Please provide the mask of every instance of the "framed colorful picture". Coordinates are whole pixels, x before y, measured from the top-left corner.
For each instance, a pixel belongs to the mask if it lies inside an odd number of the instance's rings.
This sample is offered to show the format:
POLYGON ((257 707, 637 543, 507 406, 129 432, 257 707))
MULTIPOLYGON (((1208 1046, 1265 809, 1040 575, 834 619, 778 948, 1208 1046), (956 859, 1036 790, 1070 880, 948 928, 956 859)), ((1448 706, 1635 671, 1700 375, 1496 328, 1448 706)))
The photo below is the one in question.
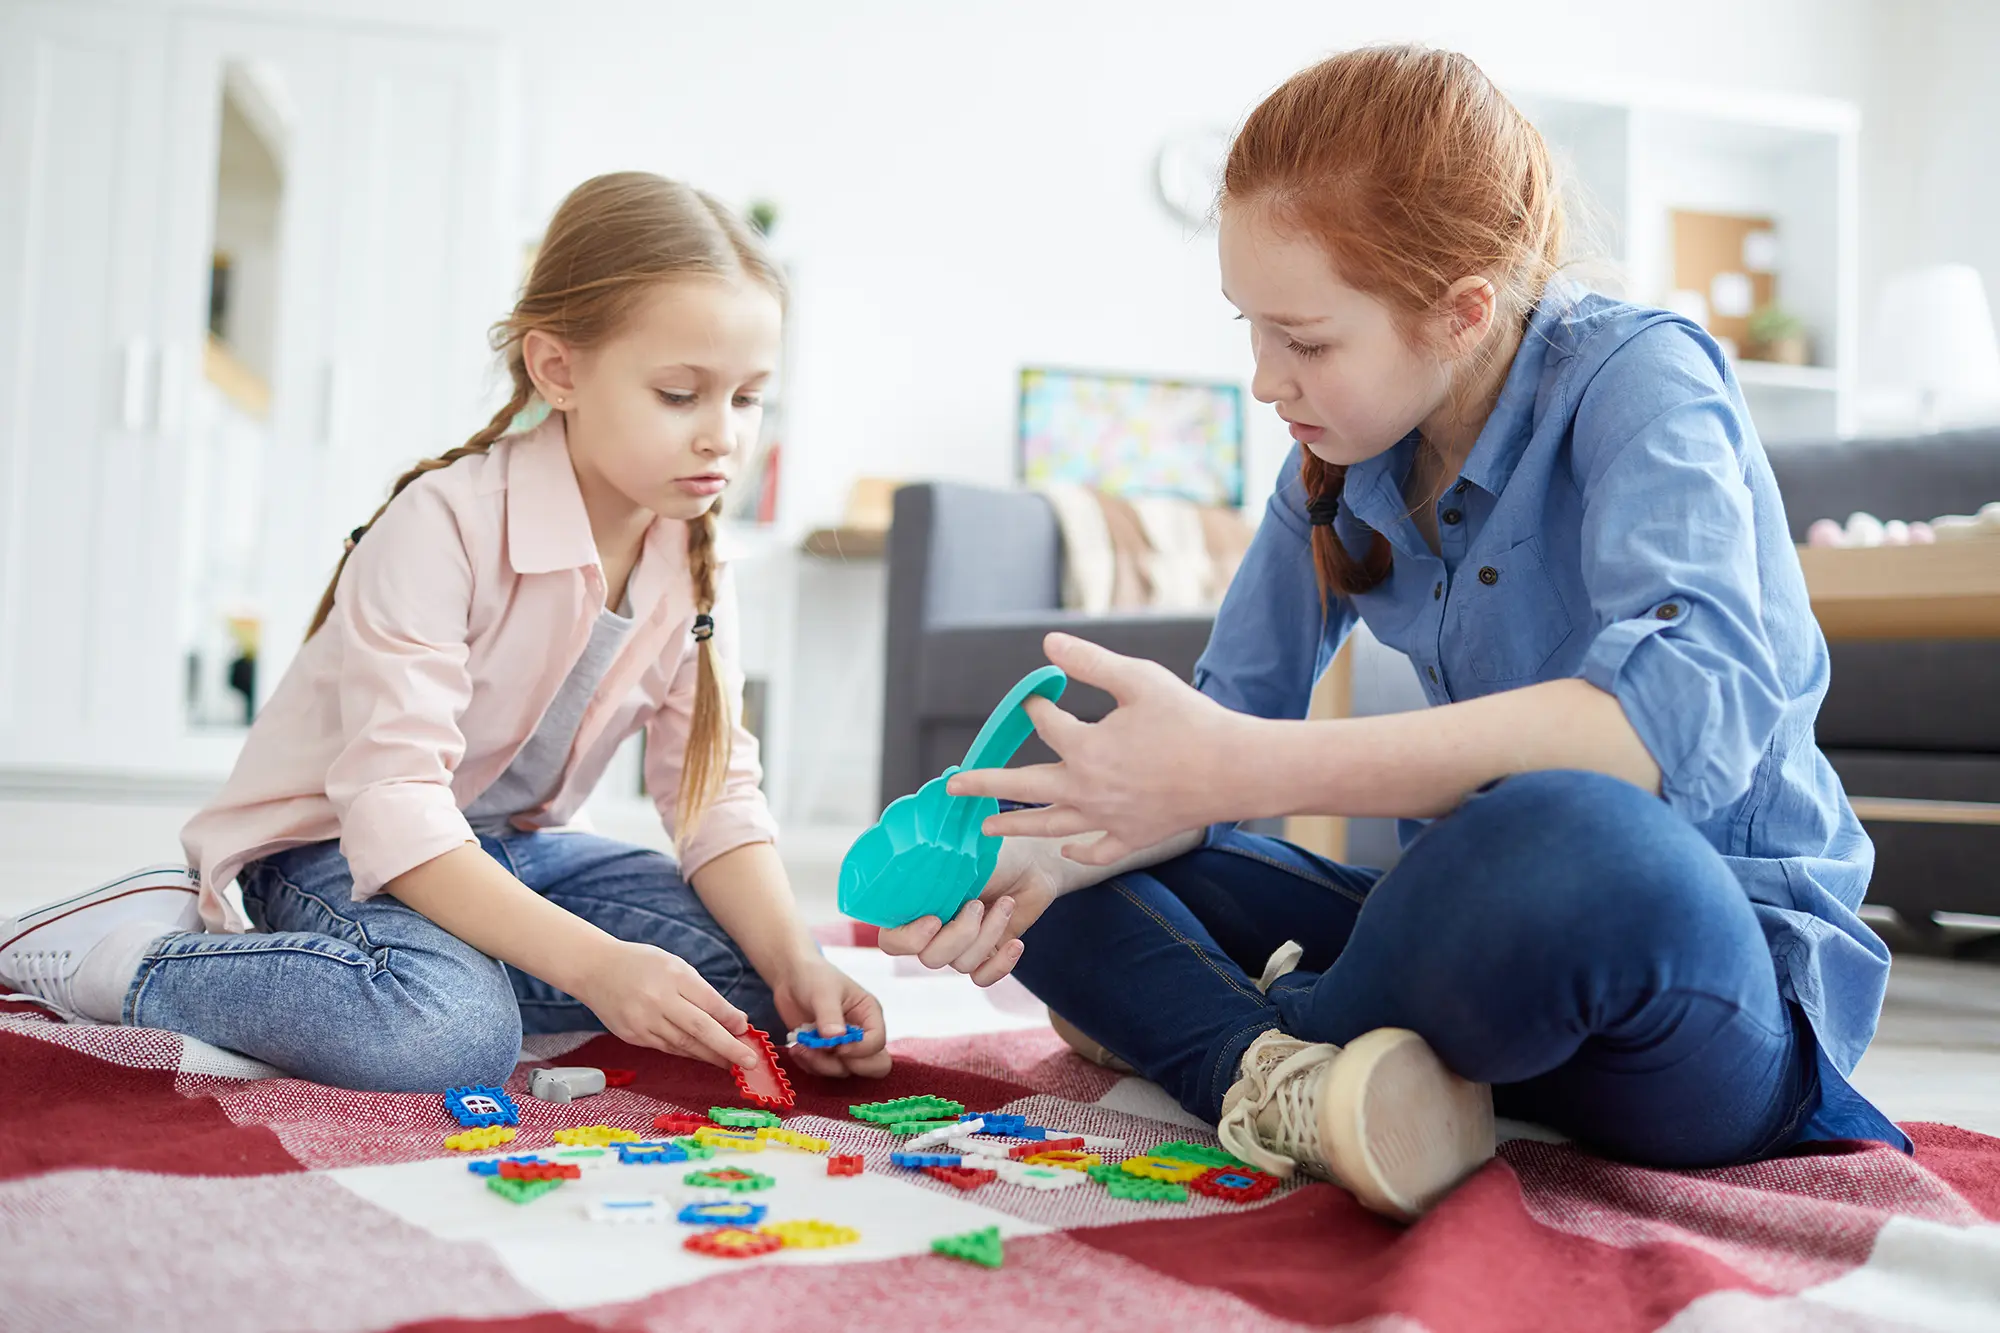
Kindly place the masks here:
POLYGON ((1240 506, 1243 498, 1244 399, 1239 384, 1032 367, 1020 371, 1019 478, 1029 487, 1066 481, 1125 495, 1168 495, 1216 506, 1240 506))

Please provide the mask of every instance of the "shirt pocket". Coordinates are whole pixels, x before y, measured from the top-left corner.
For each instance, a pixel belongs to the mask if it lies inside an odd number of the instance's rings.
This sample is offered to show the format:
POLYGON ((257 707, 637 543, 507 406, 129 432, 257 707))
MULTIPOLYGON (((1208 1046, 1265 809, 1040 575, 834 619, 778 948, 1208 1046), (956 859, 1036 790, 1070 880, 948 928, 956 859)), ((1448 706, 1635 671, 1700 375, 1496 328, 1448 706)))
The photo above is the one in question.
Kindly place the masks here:
POLYGON ((1543 559, 1540 539, 1531 537, 1497 554, 1488 554, 1462 565, 1453 599, 1462 605, 1458 617, 1460 650, 1475 679, 1489 685, 1530 683, 1536 680, 1570 635, 1573 623, 1543 559))

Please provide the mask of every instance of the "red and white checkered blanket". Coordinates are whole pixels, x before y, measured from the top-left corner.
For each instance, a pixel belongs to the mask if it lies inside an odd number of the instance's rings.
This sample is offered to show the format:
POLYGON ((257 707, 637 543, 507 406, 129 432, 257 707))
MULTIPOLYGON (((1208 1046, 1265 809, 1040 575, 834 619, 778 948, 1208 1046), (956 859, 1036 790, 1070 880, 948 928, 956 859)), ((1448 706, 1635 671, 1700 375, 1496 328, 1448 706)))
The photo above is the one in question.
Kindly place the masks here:
MULTIPOLYGON (((1486 1331, 2000 1329, 2000 1140, 1949 1127, 1912 1124, 1918 1156, 1847 1144, 1738 1169, 1673 1174, 1610 1164, 1568 1147, 1520 1139, 1415 1228, 1391 1226, 1327 1185, 1295 1183, 1247 1207, 1196 1196, 1184 1204, 1116 1200, 1097 1184, 1048 1194, 1001 1183, 967 1193, 889 1163, 890 1137, 846 1115, 847 1104, 929 1092, 1057 1128, 1123 1138, 1133 1154, 1173 1138, 1212 1143, 1152 1086, 1085 1065, 1046 1031, 898 1043, 896 1071, 881 1083, 836 1083, 793 1072, 800 1102, 786 1122, 868 1159, 862 1177, 829 1179, 821 1159, 775 1151, 743 1161, 775 1175, 771 1219, 814 1217, 860 1229, 859 1244, 731 1261, 687 1253, 679 1224, 613 1226, 587 1220, 579 1204, 612 1173, 641 1189, 667 1167, 618 1167, 521 1206, 497 1198, 440 1145, 454 1126, 437 1095, 356 1093, 285 1079, 162 1031, 61 1026, 17 1009, 0 1015, 0 1330, 527 1330, 806 1329, 925 1330, 1343 1328, 1379 1333, 1486 1331), (1006 1238, 1004 1268, 991 1270, 929 1253, 930 1239, 995 1224, 1006 1238)), ((572 1051, 549 1040, 509 1084, 523 1119, 511 1151, 545 1147, 557 1127, 602 1123, 650 1133, 655 1114, 739 1102, 722 1072, 598 1038, 572 1051), (636 1082, 569 1105, 529 1099, 525 1079, 538 1062, 634 1067, 636 1082)))

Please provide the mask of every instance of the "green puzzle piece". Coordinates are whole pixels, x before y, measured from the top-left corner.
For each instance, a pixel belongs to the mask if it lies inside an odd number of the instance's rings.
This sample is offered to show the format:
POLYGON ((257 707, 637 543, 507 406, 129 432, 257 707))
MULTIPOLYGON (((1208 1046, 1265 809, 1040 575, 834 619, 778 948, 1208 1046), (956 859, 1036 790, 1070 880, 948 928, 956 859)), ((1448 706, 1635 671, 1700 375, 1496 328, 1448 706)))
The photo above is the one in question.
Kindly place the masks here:
POLYGON ((560 1179, 530 1180, 504 1178, 496 1175, 487 1178, 486 1184, 491 1191, 516 1204, 525 1204, 555 1190, 564 1182, 560 1179))
POLYGON ((717 1125, 730 1128, 780 1127, 781 1122, 778 1116, 767 1110, 747 1108, 711 1107, 709 1114, 710 1119, 717 1125))
POLYGON ((962 1123, 954 1119, 896 1121, 885 1126, 892 1135, 903 1136, 911 1136, 962 1123))
POLYGON ((996 1269, 1002 1267, 1004 1260, 1004 1248, 997 1225, 956 1235, 934 1239, 930 1246, 934 1252, 996 1269))
POLYGON ((880 1125, 943 1117, 956 1117, 965 1111, 964 1103, 936 1096, 920 1095, 880 1102, 850 1105, 850 1114, 858 1119, 880 1125))
POLYGON ((1236 1170, 1249 1170, 1248 1165, 1225 1151, 1185 1141, 1173 1141, 1161 1145, 1151 1150, 1149 1155, 1192 1164, 1236 1170))
POLYGON ((1178 1183, 1131 1175, 1115 1164, 1104 1164, 1089 1168, 1087 1174, 1105 1187, 1107 1192, 1117 1198, 1140 1201, 1187 1202, 1187 1189, 1178 1183))
POLYGON ((683 1177, 682 1183, 688 1187, 723 1189, 735 1193, 746 1193, 770 1188, 776 1183, 774 1178, 757 1172, 732 1167, 692 1172, 683 1177))

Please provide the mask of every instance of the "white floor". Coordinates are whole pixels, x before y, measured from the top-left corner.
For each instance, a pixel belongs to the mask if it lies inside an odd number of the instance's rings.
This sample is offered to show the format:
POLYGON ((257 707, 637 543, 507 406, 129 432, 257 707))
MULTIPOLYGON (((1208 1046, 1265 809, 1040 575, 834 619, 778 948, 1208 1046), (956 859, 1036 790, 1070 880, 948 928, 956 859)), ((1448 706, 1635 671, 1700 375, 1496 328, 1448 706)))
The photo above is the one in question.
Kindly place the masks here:
MULTIPOLYGON (((1894 966, 1878 1037, 1855 1074, 1858 1087, 1895 1119, 1942 1121, 2000 1136, 2000 964, 1957 962, 1900 954, 1894 966)), ((177 832, 194 804, 137 798, 123 802, 29 799, 0 794, 0 918, 132 868, 178 856, 177 832)), ((1035 1025, 1042 1021, 1040 1008, 1018 985, 982 992, 957 975, 933 975, 870 950, 842 951, 841 962, 884 997, 893 1034, 927 1036, 1035 1025)), ((834 885, 839 859, 856 829, 809 829, 792 832, 783 847, 806 918, 814 922, 835 920, 834 885)), ((597 821, 604 832, 643 841, 659 836, 641 812, 608 812, 597 821)))

